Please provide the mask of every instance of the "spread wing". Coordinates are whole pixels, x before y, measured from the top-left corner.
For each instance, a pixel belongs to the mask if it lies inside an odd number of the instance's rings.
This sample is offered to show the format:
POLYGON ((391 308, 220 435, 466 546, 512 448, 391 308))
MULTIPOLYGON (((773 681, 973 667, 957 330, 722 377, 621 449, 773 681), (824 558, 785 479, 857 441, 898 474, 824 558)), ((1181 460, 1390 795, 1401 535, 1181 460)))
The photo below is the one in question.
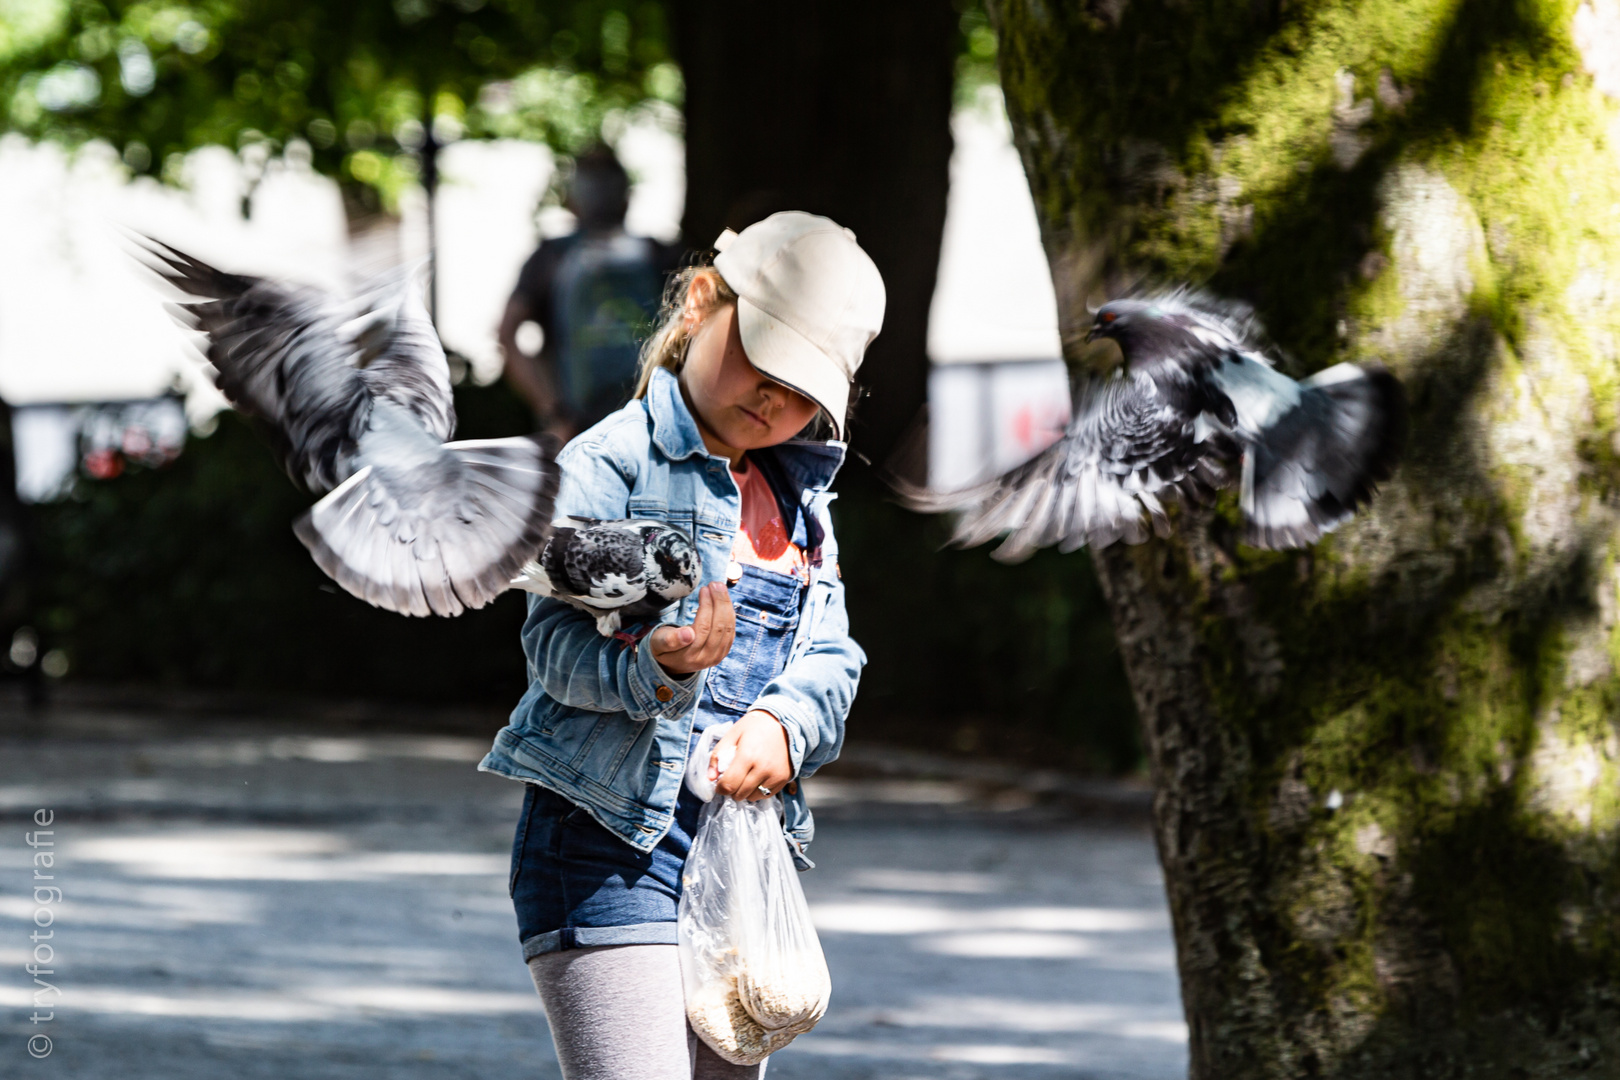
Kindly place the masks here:
POLYGON ((554 460, 557 444, 548 436, 453 442, 439 446, 431 458, 392 464, 386 457, 364 466, 295 523, 294 530, 324 572, 352 594, 376 606, 407 615, 457 615, 467 608, 479 608, 507 589, 520 568, 538 553, 549 529, 560 474, 554 460))
POLYGON ((1244 456, 1240 505, 1246 518, 1246 540, 1256 547, 1277 549, 1306 546, 1349 520, 1357 509, 1370 501, 1379 483, 1389 478, 1400 455, 1406 424, 1405 395, 1400 382, 1379 364, 1360 366, 1342 363, 1303 381, 1298 404, 1270 425, 1244 456))
POLYGON ((409 410, 438 441, 448 441, 454 432, 453 394, 446 355, 425 306, 416 272, 401 268, 377 280, 355 304, 361 314, 344 329, 358 350, 359 377, 373 396, 386 397, 409 410))
POLYGON ((333 489, 353 472, 355 447, 368 426, 374 400, 384 397, 406 408, 438 443, 450 439, 455 425, 448 365, 411 275, 399 271, 379 279, 356 300, 345 303, 315 288, 286 285, 250 276, 229 274, 160 242, 143 238, 157 271, 184 293, 205 299, 177 305, 208 338, 206 357, 216 370, 216 384, 235 407, 263 422, 289 474, 318 494, 333 489))
POLYGON ((993 556, 1007 562, 1022 560, 1040 548, 1056 544, 1067 553, 1085 545, 1102 547, 1120 539, 1137 544, 1147 539, 1149 526, 1164 536, 1169 526, 1162 500, 1176 495, 1199 502, 1228 482, 1225 463, 1236 456, 1237 448, 1207 413, 1193 411, 1185 403, 1188 395, 1164 393, 1151 377, 1141 373, 1087 383, 1077 396, 1073 418, 1062 439, 1028 462, 984 484, 953 492, 939 493, 897 485, 904 503, 922 512, 962 511, 951 542, 971 547, 1005 535, 993 556))
POLYGON ((286 286, 251 276, 230 274, 161 243, 145 239, 157 271, 184 293, 206 299, 177 305, 208 338, 206 357, 216 370, 216 385, 237 409, 264 422, 288 473, 316 493, 331 490, 348 475, 347 456, 367 424, 371 401, 352 363, 352 349, 339 334, 348 313, 328 295, 314 288, 286 286))

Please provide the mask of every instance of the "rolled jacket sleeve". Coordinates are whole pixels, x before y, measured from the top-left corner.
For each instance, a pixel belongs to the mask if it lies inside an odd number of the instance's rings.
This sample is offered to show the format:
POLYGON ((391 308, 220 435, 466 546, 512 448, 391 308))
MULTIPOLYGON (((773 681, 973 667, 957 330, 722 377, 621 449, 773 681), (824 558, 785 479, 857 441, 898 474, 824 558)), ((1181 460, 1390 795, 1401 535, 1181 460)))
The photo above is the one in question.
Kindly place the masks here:
MULTIPOLYGON (((531 595, 521 639, 531 674, 548 696, 563 706, 606 712, 622 711, 639 722, 665 715, 678 716, 694 707, 703 683, 700 672, 679 678, 664 671, 644 639, 636 646, 616 638, 602 637, 592 616, 561 601, 531 595)), ((628 499, 635 478, 631 466, 614 459, 603 439, 573 442, 558 458, 563 474, 556 504, 556 516, 614 520, 628 516, 628 499)))
POLYGON ((639 722, 665 715, 678 716, 694 707, 702 684, 700 672, 679 678, 663 670, 644 639, 637 645, 599 635, 594 619, 575 608, 550 598, 531 597, 529 614, 521 637, 532 675, 550 698, 568 707, 607 712, 623 711, 639 722))
POLYGON ((824 583, 830 590, 807 649, 790 662, 778 676, 767 685, 752 707, 775 715, 788 733, 790 755, 795 777, 808 776, 839 755, 844 735, 845 721, 857 691, 861 671, 867 661, 864 653, 850 636, 842 581, 830 576, 824 583))

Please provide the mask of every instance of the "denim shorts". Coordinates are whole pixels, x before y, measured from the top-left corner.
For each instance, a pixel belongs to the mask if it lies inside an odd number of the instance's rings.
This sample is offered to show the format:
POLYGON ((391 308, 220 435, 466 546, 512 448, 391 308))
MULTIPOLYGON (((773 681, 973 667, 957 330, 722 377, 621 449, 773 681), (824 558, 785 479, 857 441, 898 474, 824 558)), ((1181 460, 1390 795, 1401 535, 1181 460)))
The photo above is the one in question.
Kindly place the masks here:
MULTIPOLYGON (((510 883, 525 960, 557 950, 624 944, 675 944, 681 875, 702 805, 682 784, 669 831, 651 852, 643 853, 625 843, 564 797, 541 786, 529 785, 514 839, 510 883)), ((736 635, 727 657, 710 670, 694 721, 693 744, 706 726, 739 718, 784 667, 798 618, 802 581, 796 577, 745 566, 740 580, 730 588, 736 615, 736 635)))

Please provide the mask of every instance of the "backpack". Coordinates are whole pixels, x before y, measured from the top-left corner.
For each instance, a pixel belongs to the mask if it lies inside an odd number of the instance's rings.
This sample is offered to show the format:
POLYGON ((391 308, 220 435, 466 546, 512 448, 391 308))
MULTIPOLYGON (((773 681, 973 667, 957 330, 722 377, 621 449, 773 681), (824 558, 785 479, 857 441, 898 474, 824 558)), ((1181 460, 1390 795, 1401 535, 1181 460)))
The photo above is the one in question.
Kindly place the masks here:
POLYGON ((588 427, 622 405, 632 393, 638 370, 640 341, 651 331, 661 297, 662 279, 652 241, 622 234, 605 237, 580 237, 563 256, 554 279, 554 311, 558 345, 556 352, 560 394, 567 407, 588 427))

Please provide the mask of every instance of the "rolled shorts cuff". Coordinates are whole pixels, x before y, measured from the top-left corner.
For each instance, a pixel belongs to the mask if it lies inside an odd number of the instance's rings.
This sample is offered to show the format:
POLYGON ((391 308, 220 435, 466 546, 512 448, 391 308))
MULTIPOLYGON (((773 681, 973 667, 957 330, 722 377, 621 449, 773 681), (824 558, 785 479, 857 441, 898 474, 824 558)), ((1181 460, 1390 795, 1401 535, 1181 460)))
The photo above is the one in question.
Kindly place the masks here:
POLYGON ((678 943, 677 923, 673 921, 663 921, 606 927, 565 927, 528 938, 521 943, 525 962, 544 954, 570 949, 605 946, 654 944, 673 945, 678 943))

